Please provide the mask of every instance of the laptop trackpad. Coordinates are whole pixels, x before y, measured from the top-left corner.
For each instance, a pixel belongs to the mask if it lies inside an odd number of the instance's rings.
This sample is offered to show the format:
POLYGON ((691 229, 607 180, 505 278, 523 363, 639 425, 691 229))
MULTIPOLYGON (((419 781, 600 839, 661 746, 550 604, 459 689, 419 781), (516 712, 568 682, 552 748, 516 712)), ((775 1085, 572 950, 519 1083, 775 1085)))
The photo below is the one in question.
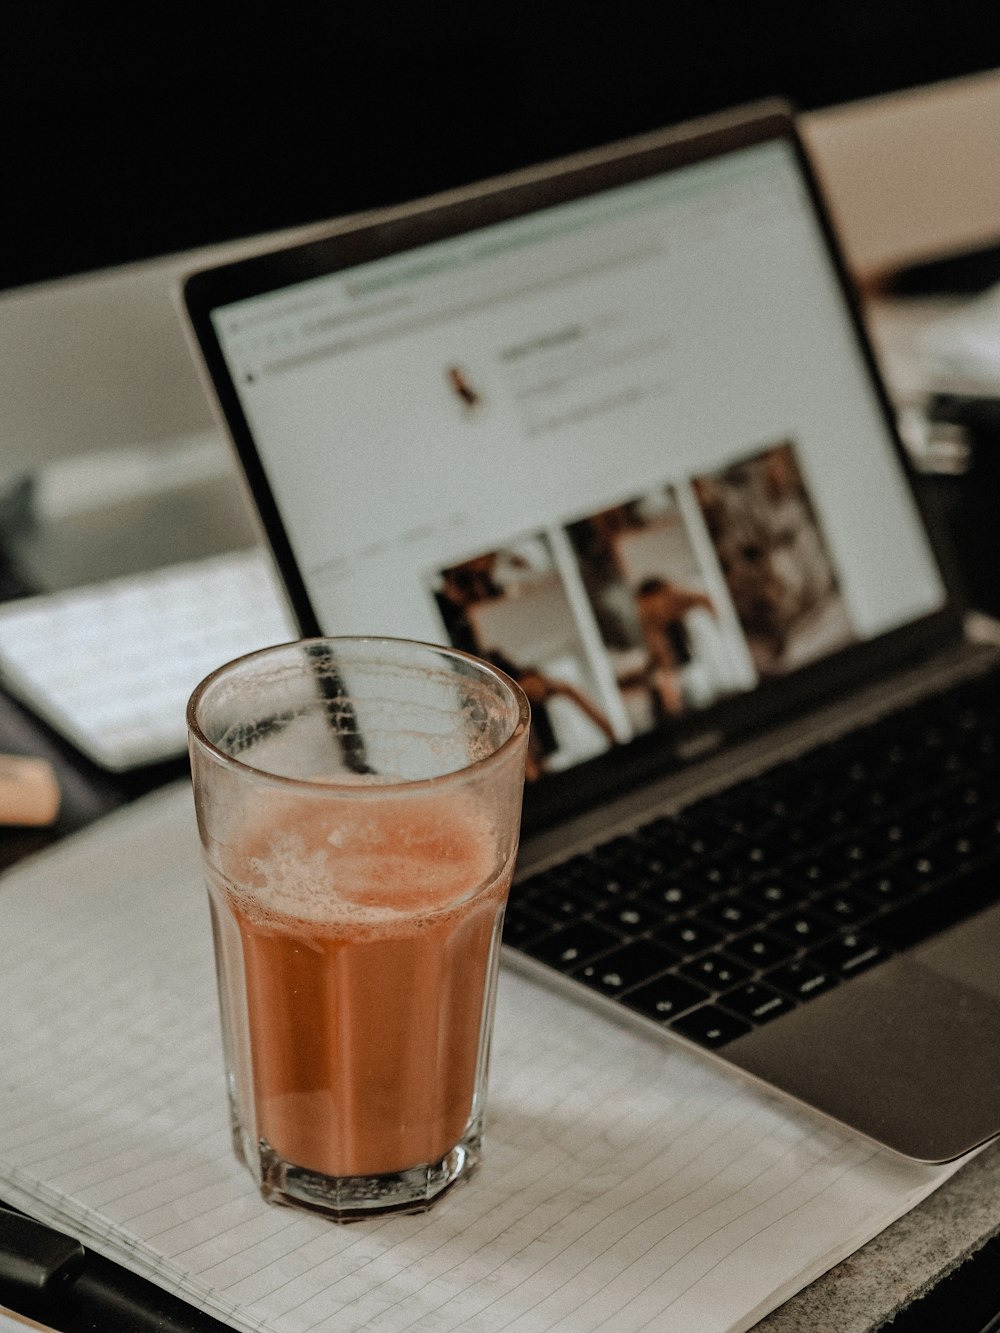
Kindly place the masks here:
POLYGON ((1000 908, 993 908, 906 956, 893 959, 729 1046, 724 1053, 733 1063, 904 1154, 926 1161, 944 1161, 962 1154, 1000 1132, 1000 908))
POLYGON ((914 956, 923 965, 944 976, 961 982, 1000 1004, 1000 907, 995 907, 977 916, 973 921, 952 930, 914 951, 914 956))

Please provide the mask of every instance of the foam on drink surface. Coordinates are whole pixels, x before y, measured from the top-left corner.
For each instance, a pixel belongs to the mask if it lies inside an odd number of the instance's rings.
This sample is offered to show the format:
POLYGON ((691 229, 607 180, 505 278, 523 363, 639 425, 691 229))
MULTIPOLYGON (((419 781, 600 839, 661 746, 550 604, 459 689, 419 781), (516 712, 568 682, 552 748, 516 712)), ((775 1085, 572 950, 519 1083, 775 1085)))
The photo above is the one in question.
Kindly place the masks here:
POLYGON ((377 805, 333 798, 311 804, 272 802, 229 850, 226 878, 243 914, 277 926, 281 922, 377 933, 447 911, 487 888, 495 872, 495 830, 473 803, 429 797, 382 801, 377 805))

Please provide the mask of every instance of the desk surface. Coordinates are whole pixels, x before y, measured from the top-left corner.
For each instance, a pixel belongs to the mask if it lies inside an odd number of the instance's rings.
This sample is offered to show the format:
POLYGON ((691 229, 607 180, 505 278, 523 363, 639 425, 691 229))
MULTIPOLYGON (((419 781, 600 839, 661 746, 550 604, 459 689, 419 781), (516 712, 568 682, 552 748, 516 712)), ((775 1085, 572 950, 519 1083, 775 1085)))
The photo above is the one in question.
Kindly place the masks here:
POLYGON ((898 1326, 898 1333, 937 1333, 944 1327, 955 1333, 979 1333, 989 1316, 981 1317, 976 1305, 982 1294, 992 1302, 991 1315, 1000 1309, 1000 1279, 991 1253, 981 1256, 986 1272, 978 1271, 974 1260, 963 1274, 957 1271, 1000 1232, 1000 1147, 1000 1143, 987 1149, 900 1220, 758 1324, 761 1333, 814 1333, 820 1329, 836 1329, 838 1333, 873 1333, 909 1306, 907 1327, 898 1326), (924 1309, 920 1300, 953 1272, 957 1286, 949 1293, 946 1313, 926 1299, 924 1309))

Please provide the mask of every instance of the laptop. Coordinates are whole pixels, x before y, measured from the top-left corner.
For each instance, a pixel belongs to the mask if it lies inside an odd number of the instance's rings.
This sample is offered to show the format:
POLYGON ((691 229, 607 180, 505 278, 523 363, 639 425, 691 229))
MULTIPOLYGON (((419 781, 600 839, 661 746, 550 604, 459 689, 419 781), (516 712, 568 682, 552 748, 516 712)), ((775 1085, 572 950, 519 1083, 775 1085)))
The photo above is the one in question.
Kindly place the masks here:
POLYGON ((1000 1132, 1000 929, 995 744, 998 648, 970 636, 954 579, 919 497, 793 113, 767 102, 373 215, 351 217, 301 243, 190 275, 182 290, 187 323, 302 634, 379 633, 453 644, 494 661, 522 682, 534 709, 521 854, 503 935, 507 962, 665 1043, 682 1043, 896 1152, 925 1161, 951 1160, 1000 1132))

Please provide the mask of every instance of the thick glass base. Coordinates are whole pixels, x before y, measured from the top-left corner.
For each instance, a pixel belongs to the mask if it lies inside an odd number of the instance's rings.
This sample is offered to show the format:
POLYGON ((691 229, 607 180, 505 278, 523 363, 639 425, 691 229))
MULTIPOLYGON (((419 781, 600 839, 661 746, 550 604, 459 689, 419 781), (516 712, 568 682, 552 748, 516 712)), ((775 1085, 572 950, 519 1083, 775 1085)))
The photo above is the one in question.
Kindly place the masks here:
MULTIPOLYGON (((309 1209, 325 1214, 338 1221, 351 1221, 392 1213, 417 1213, 425 1211, 454 1183, 469 1176, 479 1162, 481 1153, 481 1121, 477 1118, 457 1145, 439 1161, 384 1175, 332 1177, 311 1171, 280 1158, 263 1139, 259 1144, 257 1176, 262 1197, 269 1202, 309 1209)), ((238 1154, 246 1161, 245 1145, 239 1145, 238 1154)))

